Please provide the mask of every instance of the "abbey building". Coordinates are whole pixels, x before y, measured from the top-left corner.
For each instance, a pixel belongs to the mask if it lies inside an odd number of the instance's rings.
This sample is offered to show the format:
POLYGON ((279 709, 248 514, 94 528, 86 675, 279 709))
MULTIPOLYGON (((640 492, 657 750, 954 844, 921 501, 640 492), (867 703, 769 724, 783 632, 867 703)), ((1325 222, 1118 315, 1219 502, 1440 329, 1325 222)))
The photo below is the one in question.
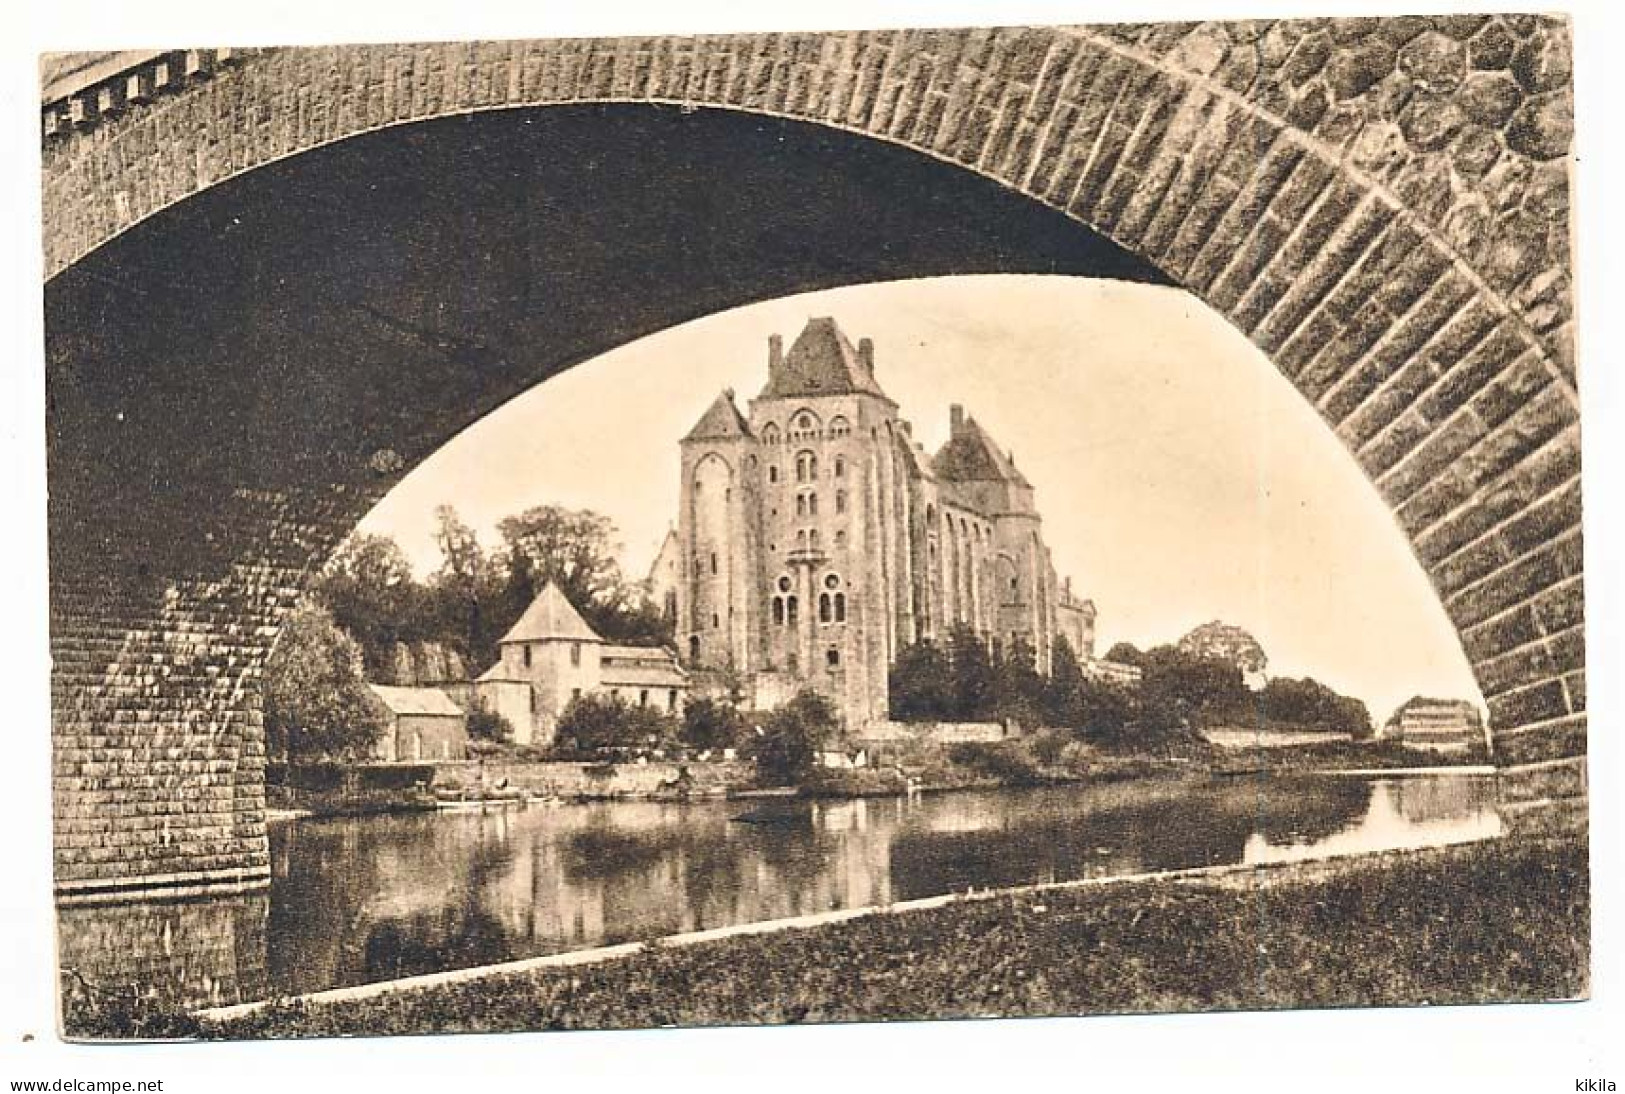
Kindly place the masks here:
POLYGON ((995 646, 1026 638, 1046 672, 1056 638, 1064 634, 1081 660, 1093 656, 1094 608, 1057 579, 1030 483, 984 428, 958 406, 951 408, 950 439, 933 456, 926 453, 878 380, 872 341, 853 344, 829 317, 810 320, 786 353, 777 334, 770 339, 767 383, 742 413, 729 390, 719 395, 681 442, 680 513, 655 567, 654 583, 675 613, 678 653, 697 686, 730 687, 759 709, 770 708, 809 686, 831 697, 851 728, 886 718, 888 671, 898 651, 919 638, 945 639, 956 624, 968 624, 995 646))

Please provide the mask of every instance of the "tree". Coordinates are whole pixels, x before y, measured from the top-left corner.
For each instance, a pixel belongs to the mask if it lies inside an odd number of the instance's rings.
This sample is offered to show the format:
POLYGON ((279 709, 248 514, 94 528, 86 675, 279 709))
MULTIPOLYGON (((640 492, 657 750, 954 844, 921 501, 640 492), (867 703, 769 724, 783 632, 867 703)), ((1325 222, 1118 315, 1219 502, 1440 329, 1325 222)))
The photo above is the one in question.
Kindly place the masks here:
POLYGON ((409 560, 392 538, 356 532, 344 540, 319 575, 313 589, 314 596, 329 610, 335 622, 361 645, 367 674, 374 679, 405 683, 393 674, 397 645, 426 636, 425 590, 415 577, 409 560))
MULTIPOLYGON (((626 581, 617 559, 620 547, 614 522, 597 512, 546 505, 532 508, 498 522, 498 530, 507 547, 511 589, 525 587, 531 595, 545 583, 555 584, 596 631, 611 641, 650 645, 669 644, 672 637, 671 625, 642 583, 626 581)), ((515 609, 514 619, 529 602, 529 597, 515 609)))
POLYGON ((1104 659, 1111 662, 1139 667, 1143 666, 1147 656, 1130 642, 1120 641, 1112 646, 1108 651, 1104 659))
POLYGON ((688 746, 697 750, 720 749, 735 747, 741 742, 746 731, 744 719, 735 706, 710 698, 696 698, 689 702, 684 711, 680 738, 688 746))
POLYGON ((804 690, 768 716, 750 751, 763 782, 782 785, 800 783, 813 770, 818 753, 837 730, 838 722, 834 708, 824 696, 810 690, 804 690))
POLYGON ((673 741, 678 733, 676 720, 653 707, 632 705, 615 694, 588 693, 573 698, 559 717, 557 731, 560 738, 572 740, 577 748, 590 751, 622 750, 659 747, 673 741))
POLYGON ((967 624, 961 623, 955 627, 950 637, 949 656, 953 680, 952 701, 952 716, 961 720, 985 720, 994 714, 995 686, 993 667, 985 641, 967 624))
POLYGON ((1364 703, 1357 699, 1341 695, 1325 685, 1310 678, 1294 679, 1281 676, 1270 680, 1258 695, 1264 721, 1268 724, 1277 724, 1346 733, 1358 738, 1369 736, 1372 731, 1370 715, 1364 703))
POLYGON ((889 675, 889 704, 891 717, 900 721, 942 721, 952 717, 953 701, 953 678, 948 660, 940 648, 929 639, 921 639, 901 649, 889 675))
POLYGON ((1241 669, 1228 661, 1192 654, 1170 645, 1163 645, 1146 652, 1143 657, 1141 688, 1142 698, 1155 711, 1172 711, 1178 721, 1193 726, 1248 717, 1255 704, 1251 693, 1246 687, 1241 669))
POLYGON ((307 602, 292 613, 284 624, 265 667, 263 682, 264 717, 269 751, 289 762, 358 759, 368 756, 387 727, 385 712, 363 683, 360 647, 335 624, 330 614, 319 605, 307 602))
POLYGON ((1051 671, 1043 691, 1043 709, 1046 722, 1053 726, 1074 726, 1072 715, 1086 681, 1081 665, 1069 640, 1063 635, 1058 635, 1052 648, 1051 671))
POLYGON ((1043 720, 1046 692, 1045 680, 1038 671, 1036 650, 1024 635, 1016 635, 993 666, 993 714, 1002 719, 1010 719, 1027 728, 1035 727, 1043 720))
POLYGON ((483 706, 476 705, 468 714, 467 725, 470 738, 498 743, 510 743, 514 740, 515 731, 511 722, 504 715, 483 706))
POLYGON ((442 633, 468 660, 476 664, 487 664, 495 660, 497 642, 504 625, 497 611, 506 577, 499 564, 488 558, 474 531, 462 521, 452 506, 442 505, 435 509, 436 527, 434 538, 443 560, 432 580, 431 588, 442 633))

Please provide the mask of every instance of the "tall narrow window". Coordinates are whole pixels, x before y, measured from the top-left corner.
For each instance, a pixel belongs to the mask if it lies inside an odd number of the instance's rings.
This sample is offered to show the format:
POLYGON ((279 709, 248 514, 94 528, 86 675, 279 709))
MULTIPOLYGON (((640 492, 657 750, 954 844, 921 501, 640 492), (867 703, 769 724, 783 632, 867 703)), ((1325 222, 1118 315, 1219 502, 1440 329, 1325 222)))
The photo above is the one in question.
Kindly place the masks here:
POLYGON ((838 514, 845 513, 847 509, 847 494, 845 490, 841 490, 836 492, 836 511, 838 514))
POLYGON ((826 624, 832 622, 833 611, 831 598, 828 593, 821 593, 819 599, 819 621, 826 624))
POLYGON ((522 655, 523 665, 527 668, 531 667, 532 663, 532 648, 529 644, 522 646, 522 655))
POLYGON ((846 469, 846 462, 844 456, 837 456, 834 465, 834 476, 839 479, 845 477, 846 469))
POLYGON ((770 483, 777 483, 779 478, 778 469, 777 465, 770 465, 768 471, 768 476, 770 483))
POLYGON ((827 650, 826 659, 828 667, 832 669, 840 667, 840 651, 836 648, 832 647, 827 650))
POLYGON ((718 557, 717 553, 713 551, 710 555, 709 561, 711 574, 714 575, 718 574, 718 557))
POLYGON ((844 623, 846 620, 846 598, 843 592, 834 594, 834 618, 836 623, 844 623))
POLYGON ((798 494, 796 498, 796 513, 797 517, 805 517, 807 514, 807 495, 803 494, 798 494))
POLYGON ((818 497, 816 493, 812 493, 807 496, 807 505, 808 515, 815 516, 818 514, 818 497))
POLYGON ((793 595, 787 598, 786 605, 787 621, 790 626, 795 626, 798 621, 798 598, 793 595))
POLYGON ((783 625, 785 621, 785 605, 783 597, 777 596, 773 598, 772 607, 773 623, 776 625, 783 625))
POLYGON ((678 693, 677 689, 670 689, 668 693, 668 710, 676 711, 678 703, 678 693))
POLYGON ((574 642, 571 646, 570 659, 572 666, 579 667, 581 663, 581 656, 582 646, 580 642, 574 642))
POLYGON ((648 706, 649 696, 649 692, 646 688, 640 691, 639 698, 639 706, 644 707, 648 706))
POLYGON ((699 636, 695 635, 690 637, 688 645, 689 647, 689 657, 692 662, 697 662, 700 656, 701 642, 699 636))

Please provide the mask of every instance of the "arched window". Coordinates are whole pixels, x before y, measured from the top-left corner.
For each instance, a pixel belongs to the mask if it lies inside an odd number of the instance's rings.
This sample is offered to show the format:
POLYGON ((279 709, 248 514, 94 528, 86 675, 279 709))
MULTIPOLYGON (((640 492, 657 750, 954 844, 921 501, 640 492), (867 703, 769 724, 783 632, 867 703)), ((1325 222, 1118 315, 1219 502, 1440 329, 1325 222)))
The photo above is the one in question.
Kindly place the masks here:
POLYGON ((832 599, 828 593, 821 593, 819 599, 819 621, 826 624, 832 622, 833 612, 832 599))
POLYGON ((832 437, 844 437, 850 433, 850 426, 846 418, 842 416, 837 416, 830 421, 829 428, 829 435, 832 437))
POLYGON ((796 420, 796 429, 802 433, 810 432, 816 429, 816 421, 810 413, 803 411, 796 420))
POLYGON ((836 623, 844 623, 846 620, 846 598, 844 592, 839 592, 834 595, 834 618, 836 623))
POLYGON ((803 482, 815 481, 817 477, 817 459, 815 454, 810 451, 802 451, 796 455, 796 482, 803 482))
POLYGON ((807 514, 807 494, 798 494, 796 498, 796 513, 797 517, 805 517, 807 514))
POLYGON ((834 476, 837 478, 844 478, 846 471, 846 462, 844 456, 837 456, 834 465, 834 476))
POLYGON ((820 543, 820 532, 816 529, 811 529, 808 534, 809 548, 814 551, 818 550, 820 543))
POLYGON ((837 530, 835 537, 835 544, 837 548, 843 548, 846 546, 847 538, 846 530, 837 530))
POLYGON ((641 689, 639 695, 639 706, 644 707, 648 706, 649 692, 647 689, 641 689))
POLYGON ((836 511, 838 514, 845 513, 847 508, 847 493, 843 489, 836 492, 836 511))
POLYGON ((838 648, 830 647, 826 653, 826 658, 827 666, 832 669, 840 667, 840 652, 838 648))
POLYGON ((797 550, 805 550, 807 546, 807 529, 801 529, 796 532, 797 550))
POLYGON ((782 626, 785 621, 785 605, 783 596, 775 596, 773 600, 772 608, 773 624, 782 626))
POLYGON ((701 642, 699 636, 694 635, 689 638, 688 646, 690 662, 697 662, 700 656, 701 642))
POLYGON ((780 431, 776 424, 770 422, 763 427, 761 435, 764 443, 771 445, 776 445, 780 443, 780 431))
POLYGON ((818 512, 818 497, 816 493, 809 493, 807 496, 807 511, 809 516, 817 516, 818 512))
POLYGON ((793 595, 786 598, 786 615, 788 625, 795 626, 798 622, 798 598, 793 595))

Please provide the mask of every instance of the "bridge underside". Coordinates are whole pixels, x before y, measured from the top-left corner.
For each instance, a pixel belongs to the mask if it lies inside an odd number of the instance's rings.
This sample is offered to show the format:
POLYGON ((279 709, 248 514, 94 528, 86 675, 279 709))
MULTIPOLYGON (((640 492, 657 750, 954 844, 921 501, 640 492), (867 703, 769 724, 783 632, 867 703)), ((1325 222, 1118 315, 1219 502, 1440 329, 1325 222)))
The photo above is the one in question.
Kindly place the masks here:
POLYGON ((1586 708, 1579 428, 1569 278, 1570 35, 1559 17, 1462 16, 370 46, 139 54, 60 65, 43 110, 57 880, 63 896, 113 898, 144 888, 259 884, 266 875, 258 676, 281 617, 334 543, 391 484, 453 433, 540 379, 628 340, 723 308, 819 287, 938 273, 1047 272, 1158 279, 1161 270, 1243 331, 1322 414, 1389 503, 1458 630, 1489 706, 1504 817, 1515 832, 1586 824, 1586 708))
POLYGON ((483 414, 547 377, 632 339, 720 310, 807 290, 908 277, 1006 272, 1073 274, 1165 282, 1158 271, 1075 221, 983 178, 898 147, 816 126, 735 113, 627 105, 508 110, 439 120, 361 136, 247 173, 150 218, 57 275, 46 287, 58 889, 62 898, 109 899, 144 891, 253 886, 268 877, 258 676, 282 615, 335 543, 403 473, 483 414))

